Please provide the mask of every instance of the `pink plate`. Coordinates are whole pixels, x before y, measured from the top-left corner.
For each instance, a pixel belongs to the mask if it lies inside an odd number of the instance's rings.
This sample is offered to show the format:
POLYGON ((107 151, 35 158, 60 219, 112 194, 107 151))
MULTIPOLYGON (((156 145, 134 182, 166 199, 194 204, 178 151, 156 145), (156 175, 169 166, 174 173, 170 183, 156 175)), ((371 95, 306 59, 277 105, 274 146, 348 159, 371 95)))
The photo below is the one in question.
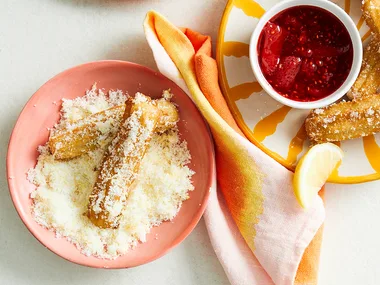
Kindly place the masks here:
POLYGON ((8 182, 11 196, 16 209, 24 223, 33 235, 45 246, 58 255, 75 263, 92 267, 115 268, 127 268, 147 263, 160 257, 187 237, 201 218, 206 206, 215 169, 212 140, 202 116, 196 107, 184 92, 176 85, 164 76, 145 67, 133 63, 118 61, 101 61, 81 65, 70 69, 59 74, 43 85, 30 99, 21 113, 11 136, 8 150, 7 163, 8 182), (159 97, 163 90, 170 88, 174 95, 173 100, 179 106, 180 116, 179 128, 182 138, 188 141, 188 146, 192 156, 191 167, 196 173, 193 177, 193 182, 195 189, 190 195, 190 199, 185 202, 173 223, 167 222, 158 227, 153 228, 151 232, 147 237, 147 242, 140 244, 133 250, 115 260, 105 260, 84 256, 70 243, 63 238, 57 239, 52 232, 47 231, 35 222, 31 214, 31 203, 30 194, 35 187, 26 180, 26 173, 28 169, 35 166, 38 155, 37 147, 46 143, 49 133, 47 129, 55 124, 59 118, 59 112, 60 104, 56 105, 52 102, 59 103, 62 98, 70 99, 84 95, 85 91, 90 88, 95 81, 98 88, 111 89, 119 89, 134 94, 139 91, 154 98, 159 97), (158 234, 158 239, 153 238, 158 234))

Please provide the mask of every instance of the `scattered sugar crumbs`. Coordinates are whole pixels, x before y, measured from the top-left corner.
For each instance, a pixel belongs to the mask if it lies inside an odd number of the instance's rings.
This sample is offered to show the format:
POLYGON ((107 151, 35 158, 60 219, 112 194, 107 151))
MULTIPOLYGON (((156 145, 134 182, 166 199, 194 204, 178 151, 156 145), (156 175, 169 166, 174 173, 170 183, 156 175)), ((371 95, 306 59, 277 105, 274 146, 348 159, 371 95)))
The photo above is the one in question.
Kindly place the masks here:
MULTIPOLYGON (((94 185, 105 149, 100 148, 74 159, 66 161, 58 161, 53 158, 46 146, 39 146, 40 155, 36 167, 28 171, 28 178, 37 188, 30 194, 33 201, 32 212, 36 221, 42 226, 55 232, 57 238, 64 237, 75 245, 85 255, 108 259, 113 259, 128 252, 141 242, 146 242, 146 236, 152 227, 160 225, 164 221, 171 221, 177 214, 183 202, 190 197, 188 192, 194 189, 191 179, 194 172, 186 165, 191 161, 191 157, 186 141, 181 140, 177 128, 163 134, 154 136, 147 152, 142 161, 139 173, 129 197, 118 229, 101 229, 93 225, 84 213, 87 209, 88 199, 94 185)), ((69 123, 109 108, 123 103, 127 97, 122 91, 112 91, 106 94, 94 86, 84 97, 63 101, 61 110, 62 114, 60 122, 55 126, 55 130, 61 128, 69 123)))

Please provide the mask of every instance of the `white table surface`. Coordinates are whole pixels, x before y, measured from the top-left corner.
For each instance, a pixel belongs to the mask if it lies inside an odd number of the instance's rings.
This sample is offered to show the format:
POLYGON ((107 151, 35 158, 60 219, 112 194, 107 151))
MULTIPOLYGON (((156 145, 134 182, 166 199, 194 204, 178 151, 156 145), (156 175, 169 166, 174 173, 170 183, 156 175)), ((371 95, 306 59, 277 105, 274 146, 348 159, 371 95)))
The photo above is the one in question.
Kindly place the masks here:
MULTIPOLYGON (((226 0, 86 0, 0 0, 0 206, 0 284, 39 284, 43 285, 78 284, 98 285, 103 284, 178 284, 221 285, 229 283, 212 249, 203 220, 183 243, 162 258, 145 266, 126 270, 99 270, 82 267, 63 260, 39 244, 24 226, 15 211, 9 196, 5 170, 5 159, 9 137, 18 115, 26 101, 43 83, 56 74, 70 67, 86 62, 104 59, 115 59, 132 61, 155 68, 152 55, 143 35, 142 22, 147 11, 154 9, 164 14, 177 25, 187 26, 212 36, 215 43, 219 23, 226 0)), ((345 186, 329 185, 326 191, 326 206, 327 214, 321 260, 320 281, 321 285, 380 284, 380 272, 377 267, 380 262, 380 222, 380 181, 365 184, 345 186)))

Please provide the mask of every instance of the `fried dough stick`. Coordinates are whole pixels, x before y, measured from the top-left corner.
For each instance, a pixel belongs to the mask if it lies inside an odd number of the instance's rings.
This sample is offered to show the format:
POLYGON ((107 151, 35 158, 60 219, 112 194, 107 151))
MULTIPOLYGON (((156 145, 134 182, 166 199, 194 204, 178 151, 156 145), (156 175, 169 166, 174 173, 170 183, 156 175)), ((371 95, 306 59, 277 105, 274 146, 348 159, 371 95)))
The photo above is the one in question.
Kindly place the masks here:
MULTIPOLYGON (((97 113, 73 123, 75 125, 68 129, 61 130, 50 138, 48 144, 49 148, 55 159, 62 160, 72 159, 104 145, 105 141, 109 138, 114 137, 118 129, 125 110, 125 105, 123 104, 97 113)), ((175 106, 168 99, 160 98, 162 99, 155 100, 157 107, 161 112, 161 115, 157 124, 156 132, 162 133, 175 126, 179 118, 178 112, 175 106)))
POLYGON ((363 0, 362 3, 362 9, 363 15, 367 24, 371 30, 373 32, 378 35, 380 35, 380 0, 363 0))
POLYGON ((378 75, 380 71, 380 41, 378 40, 379 36, 373 36, 370 42, 364 51, 362 67, 359 75, 354 84, 346 95, 351 99, 358 98, 362 96, 370 95, 378 93, 380 86, 380 76, 378 75))
POLYGON ((313 143, 333 142, 356 138, 367 136, 380 131, 380 95, 372 95, 359 98, 352 101, 337 103, 321 109, 313 110, 307 118, 305 122, 306 131, 309 138, 313 143))
POLYGON ((123 104, 94 114, 74 122, 70 128, 59 130, 51 136, 48 142, 49 149, 55 159, 63 160, 66 159, 71 159, 86 153, 99 147, 104 143, 107 138, 116 134, 123 116, 125 108, 125 104, 123 104))
POLYGON ((353 86, 351 88, 347 95, 350 99, 352 99, 367 95, 379 93, 380 85, 380 77, 377 75, 380 71, 380 0, 363 0, 362 5, 363 16, 367 24, 373 33, 370 42, 364 51, 362 67, 359 75, 353 86))
POLYGON ((101 228, 118 228, 120 217, 131 186, 135 179, 139 169, 141 160, 144 156, 154 132, 160 117, 160 112, 155 101, 144 95, 140 94, 135 97, 132 102, 127 102, 125 113, 124 117, 117 135, 110 145, 104 156, 102 166, 92 192, 89 198, 88 211, 87 215, 93 224, 101 228))

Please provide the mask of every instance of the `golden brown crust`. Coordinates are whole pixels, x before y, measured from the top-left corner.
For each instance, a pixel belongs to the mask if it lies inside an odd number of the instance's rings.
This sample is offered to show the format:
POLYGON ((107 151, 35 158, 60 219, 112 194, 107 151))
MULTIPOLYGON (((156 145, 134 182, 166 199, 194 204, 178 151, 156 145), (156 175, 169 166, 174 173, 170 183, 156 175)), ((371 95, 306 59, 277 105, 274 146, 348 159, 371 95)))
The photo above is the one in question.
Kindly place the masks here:
MULTIPOLYGON (((66 160, 74 158, 102 146, 102 144, 106 139, 115 137, 124 113, 125 105, 123 104, 94 114, 90 116, 75 122, 73 128, 60 130, 59 132, 50 137, 48 144, 50 152, 52 153, 55 159, 62 160, 66 160), (105 133, 102 127, 102 125, 107 123, 112 125, 112 128, 108 128, 105 133)), ((158 122, 156 132, 162 133, 175 126, 179 118, 178 110, 170 101, 162 98, 155 101, 161 113, 161 115, 158 122)))
POLYGON ((363 16, 367 24, 370 28, 372 32, 372 36, 368 45, 364 50, 362 66, 359 76, 347 94, 350 99, 358 98, 359 97, 379 93, 380 83, 380 76, 378 76, 380 69, 380 0, 363 0, 362 5, 363 16))
POLYGON ((352 101, 337 103, 324 108, 313 110, 307 118, 305 124, 307 134, 310 140, 317 143, 329 142, 333 142, 367 136, 380 131, 380 95, 370 95, 359 98, 352 101))
POLYGON ((380 35, 380 0, 363 0, 362 3, 362 8, 363 16, 367 24, 371 30, 373 32, 378 35, 380 35))
POLYGON ((104 139, 115 135, 123 116, 125 105, 120 105, 94 114, 81 120, 75 122, 73 128, 60 130, 49 139, 48 144, 50 152, 52 153, 55 159, 62 160, 71 159, 86 153, 99 147, 102 142, 98 139, 101 137, 104 139), (107 122, 113 124, 113 128, 109 128, 105 134, 102 130, 101 125, 107 122))
POLYGON ((363 60, 361 70, 359 75, 354 84, 351 88, 347 95, 351 99, 357 98, 363 96, 374 94, 378 93, 378 90, 380 86, 380 76, 378 76, 380 69, 380 43, 377 37, 373 36, 370 42, 364 51, 363 60))
POLYGON ((109 147, 104 156, 102 166, 92 192, 89 198, 88 213, 87 215, 93 224, 101 228, 117 228, 125 202, 129 194, 130 188, 134 181, 138 172, 142 158, 143 158, 151 140, 160 117, 160 112, 155 103, 148 97, 141 94, 138 101, 135 98, 133 102, 127 102, 124 116, 117 135, 109 147))

